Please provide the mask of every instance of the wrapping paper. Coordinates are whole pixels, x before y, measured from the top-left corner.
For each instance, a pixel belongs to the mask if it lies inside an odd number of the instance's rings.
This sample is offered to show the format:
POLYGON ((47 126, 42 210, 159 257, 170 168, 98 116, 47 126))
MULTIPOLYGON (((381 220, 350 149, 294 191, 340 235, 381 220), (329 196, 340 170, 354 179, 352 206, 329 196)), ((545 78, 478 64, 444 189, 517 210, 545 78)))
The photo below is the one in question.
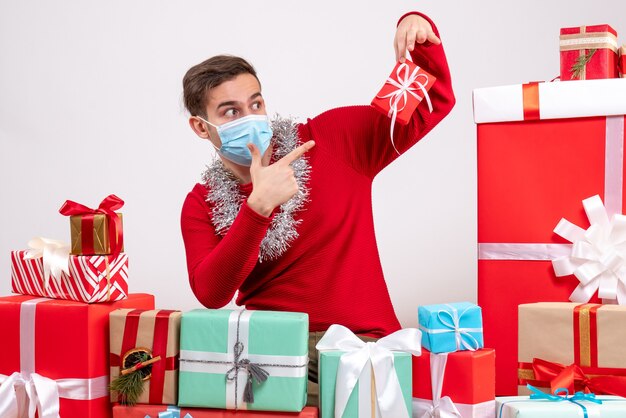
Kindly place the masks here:
POLYGON ((617 32, 607 24, 601 25, 562 28, 560 32, 560 45, 561 81, 612 78, 618 77, 617 66, 617 32), (578 74, 573 71, 573 67, 580 60, 587 61, 578 74))
POLYGON ((314 407, 306 407, 300 412, 291 413, 287 412, 244 411, 207 409, 191 408, 178 408, 173 406, 157 405, 139 405, 132 407, 117 405, 113 405, 113 418, 207 418, 237 418, 241 417, 264 418, 282 417, 305 418, 318 418, 318 409, 314 407))
POLYGON ((454 352, 460 350, 474 350, 484 347, 481 310, 479 306, 468 302, 458 303, 418 306, 418 315, 419 327, 422 332, 422 346, 429 351, 436 353, 454 352))
MULTIPOLYGON (((585 418, 583 410, 580 406, 573 403, 565 401, 561 402, 553 402, 541 400, 530 400, 528 396, 513 396, 509 397, 502 397, 496 398, 497 418, 585 418)), ((579 402, 587 408, 588 418, 623 418, 626 414, 626 399, 613 396, 598 396, 597 399, 604 401, 601 405, 585 401, 579 402)))
MULTIPOLYGON (((150 378, 144 382, 144 390, 137 403, 164 404, 176 404, 178 400, 178 367, 181 312, 168 310, 118 309, 110 313, 110 352, 111 382, 120 375, 120 366, 127 352, 138 348, 149 350, 153 358, 159 356, 161 360, 151 365, 150 378)), ((118 399, 117 393, 111 392, 111 401, 115 403, 118 399)))
MULTIPOLYGON (((111 409, 107 387, 109 370, 108 359, 108 329, 109 313, 118 308, 131 308, 150 309, 154 307, 154 296, 143 294, 131 294, 128 299, 112 303, 90 305, 78 302, 47 299, 30 296, 19 295, 0 298, 0 333, 4 340, 0 364, 0 381, 5 381, 0 388, 8 390, 4 394, 13 395, 12 387, 6 387, 7 377, 17 374, 25 381, 41 380, 38 376, 51 380, 58 385, 60 400, 60 415, 64 417, 98 418, 111 416, 111 409), (70 390, 74 395, 67 396, 67 392, 64 388, 69 380, 77 380, 80 386, 84 383, 88 385, 78 392, 70 390)), ((16 395, 25 399, 24 387, 18 385, 16 395)), ((0 399, 0 405, 6 405, 8 398, 0 399)), ((4 412, 0 411, 0 416, 12 416, 4 412)), ((46 418, 51 415, 40 414, 39 418, 46 418)), ((43 394, 37 391, 40 401, 43 394)), ((19 410, 24 413, 24 404, 19 410)))
MULTIPOLYGON (((461 351, 447 354, 447 358, 442 379, 440 398, 449 397, 460 414, 462 418, 493 418, 495 414, 495 350, 487 348, 474 351, 461 351)), ((412 360, 413 366, 413 416, 417 418, 423 417, 425 412, 433 406, 433 393, 436 389, 432 374, 431 363, 431 358, 434 354, 424 349, 421 356, 414 356, 412 360)))
POLYGON ((626 78, 626 46, 621 46, 619 52, 619 65, 618 63, 620 77, 622 78, 626 78))
POLYGON ((225 409, 238 409, 299 412, 305 406, 308 375, 308 314, 288 312, 213 310, 200 309, 184 313, 181 326, 179 397, 179 406, 207 407, 225 409), (253 402, 244 402, 245 388, 250 378, 258 373, 250 367, 258 367, 268 373, 267 380, 262 382, 255 380, 252 386, 253 402))
POLYGON ((474 90, 475 119, 478 125, 478 303, 482 307, 485 344, 496 349, 496 395, 513 395, 517 393, 517 305, 525 303, 547 301, 567 301, 579 282, 571 276, 556 278, 551 260, 572 253, 571 244, 553 232, 562 217, 585 229, 590 224, 580 202, 591 196, 600 195, 610 215, 621 213, 624 205, 623 178, 624 115, 626 111, 626 82, 622 79, 583 81, 572 83, 544 83, 474 90))
POLYGON ((47 286, 45 286, 43 258, 28 259, 24 258, 26 251, 11 251, 11 270, 12 290, 16 293, 89 303, 116 301, 126 298, 128 293, 128 257, 124 252, 111 261, 108 257, 98 256, 69 256, 68 273, 62 272, 56 276, 52 274, 47 286))
MULTIPOLYGON (((586 376, 592 380, 588 384, 578 380, 568 387, 571 393, 578 390, 593 389, 594 393, 601 394, 606 390, 605 394, 626 394, 626 352, 623 348, 626 344, 626 329, 623 325, 626 321, 626 307, 614 305, 561 303, 533 303, 519 305, 519 366, 518 371, 519 385, 519 394, 527 394, 526 384, 546 389, 551 392, 558 387, 551 388, 551 380, 541 380, 535 375, 533 363, 538 366, 537 359, 559 364, 564 367, 573 364, 578 365, 586 376), (622 376, 605 383, 594 379, 600 376, 605 376, 600 380, 606 380, 606 376, 622 376), (621 393, 613 393, 612 390, 620 390, 621 386, 621 393)), ((560 387, 565 387, 563 378, 554 381, 560 387)))

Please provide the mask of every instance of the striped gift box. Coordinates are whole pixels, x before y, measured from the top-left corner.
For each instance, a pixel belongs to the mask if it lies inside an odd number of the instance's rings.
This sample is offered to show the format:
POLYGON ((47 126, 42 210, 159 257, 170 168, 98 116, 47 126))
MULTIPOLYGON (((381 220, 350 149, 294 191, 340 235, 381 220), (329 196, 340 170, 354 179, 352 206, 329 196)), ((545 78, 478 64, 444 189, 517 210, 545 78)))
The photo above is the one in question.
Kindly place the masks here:
POLYGON ((128 256, 123 252, 112 261, 106 256, 69 256, 69 275, 62 272, 59 277, 51 276, 47 286, 44 282, 43 263, 42 258, 30 259, 24 259, 26 251, 11 251, 12 289, 14 293, 91 303, 116 301, 127 298, 128 290, 128 256))

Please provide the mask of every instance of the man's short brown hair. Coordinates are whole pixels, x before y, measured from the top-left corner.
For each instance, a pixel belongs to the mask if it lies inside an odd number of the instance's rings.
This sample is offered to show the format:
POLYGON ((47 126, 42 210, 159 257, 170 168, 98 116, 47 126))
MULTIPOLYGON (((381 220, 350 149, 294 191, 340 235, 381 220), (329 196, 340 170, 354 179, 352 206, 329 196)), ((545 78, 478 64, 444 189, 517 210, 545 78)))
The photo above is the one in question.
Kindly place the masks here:
POLYGON ((185 75, 183 79, 183 85, 184 103, 186 108, 192 116, 200 115, 206 117, 205 113, 207 94, 211 89, 242 74, 248 73, 253 75, 258 80, 254 67, 244 59, 239 57, 228 55, 219 55, 210 58, 190 68, 185 75))

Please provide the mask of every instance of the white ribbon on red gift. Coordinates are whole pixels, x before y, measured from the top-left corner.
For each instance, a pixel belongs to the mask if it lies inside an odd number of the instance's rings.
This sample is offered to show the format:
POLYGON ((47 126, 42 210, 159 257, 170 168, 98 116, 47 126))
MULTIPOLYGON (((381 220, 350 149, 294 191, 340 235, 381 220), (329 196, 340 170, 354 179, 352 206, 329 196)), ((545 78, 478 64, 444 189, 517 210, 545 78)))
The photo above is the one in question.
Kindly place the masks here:
POLYGON ((391 141, 395 151, 400 154, 395 145, 393 135, 397 114, 403 110, 408 102, 408 93, 416 99, 421 102, 421 98, 415 92, 421 90, 423 97, 426 101, 430 112, 433 111, 432 103, 427 91, 426 87, 430 81, 428 76, 423 73, 419 73, 420 67, 416 66, 414 70, 409 74, 410 68, 407 63, 403 63, 396 69, 396 79, 390 76, 385 82, 398 89, 383 96, 376 96, 377 98, 384 99, 389 98, 389 110, 388 115, 391 119, 390 131, 391 141), (424 82, 420 81, 421 78, 424 82))
POLYGON ((596 195, 583 200, 583 206, 591 225, 587 230, 581 228, 562 218, 554 230, 555 233, 573 243, 572 250, 568 256, 556 258, 552 262, 555 273, 557 277, 573 275, 581 282, 570 296, 571 301, 581 303, 587 303, 597 290, 599 297, 608 300, 616 300, 620 304, 626 304, 626 216, 619 214, 614 214, 610 219, 600 197, 596 195))
POLYGON ((462 418, 462 416, 454 403, 449 396, 441 397, 448 354, 444 353, 439 354, 430 353, 430 367, 432 395, 432 401, 420 401, 416 404, 414 401, 414 406, 417 406, 417 410, 413 413, 419 418, 462 418))
POLYGON ((0 418, 34 418, 37 412, 39 418, 59 418, 59 398, 78 400, 90 400, 103 397, 108 397, 108 389, 109 377, 105 375, 100 377, 83 379, 60 379, 54 380, 35 373, 35 328, 36 306, 39 302, 49 301, 50 299, 41 298, 22 301, 20 313, 20 372, 15 372, 9 376, 0 374, 0 418))
POLYGON ((50 277, 54 278, 60 286, 61 273, 69 274, 69 268, 70 246, 62 241, 41 237, 35 237, 27 243, 30 249, 25 252, 24 259, 33 259, 42 258, 44 277, 44 289, 48 288, 50 277))
MULTIPOLYGON (((604 193, 607 218, 613 215, 621 215, 622 211, 624 147, 624 115, 606 117, 605 152, 605 172, 604 193)), ((482 260, 552 260, 579 254, 580 248, 586 248, 579 244, 578 249, 574 249, 572 244, 520 243, 478 243, 478 258, 482 260)), ((616 284, 613 288, 616 295, 619 291, 621 280, 616 283, 614 279, 603 281, 602 295, 612 295, 610 282, 616 284)), ((584 292, 578 288, 570 295, 570 300, 582 298, 592 287, 587 287, 584 292)), ((589 282, 589 274, 583 268, 576 277, 581 280, 581 284, 589 282)), ((558 261, 556 266, 560 269, 562 261, 558 261)), ((626 303, 626 298, 621 296, 622 303, 626 303)), ((567 270, 558 270, 560 274, 567 270)), ((610 260, 604 260, 611 265, 610 260)), ((598 281, 598 288, 600 288, 600 281, 598 281)), ((613 262, 620 261, 614 258, 613 262)), ((560 232, 568 234, 565 230, 560 232)))
MULTIPOLYGON (((376 389, 376 403, 380 411, 381 418, 411 418, 403 397, 402 389, 394 367, 394 360, 393 351, 400 351, 409 353, 417 356, 421 355, 421 331, 411 328, 402 329, 380 339, 376 342, 364 342, 347 328, 340 325, 335 324, 330 327, 316 346, 318 351, 325 351, 336 350, 345 352, 340 358, 337 374, 337 382, 335 394, 335 417, 342 417, 349 398, 365 368, 371 368, 376 389)), ((361 386, 367 384, 371 381, 361 382, 361 386)), ((360 402, 367 401, 359 398, 360 402)), ((370 408, 372 403, 367 402, 370 408)), ((371 412, 366 415, 371 416, 371 412)))

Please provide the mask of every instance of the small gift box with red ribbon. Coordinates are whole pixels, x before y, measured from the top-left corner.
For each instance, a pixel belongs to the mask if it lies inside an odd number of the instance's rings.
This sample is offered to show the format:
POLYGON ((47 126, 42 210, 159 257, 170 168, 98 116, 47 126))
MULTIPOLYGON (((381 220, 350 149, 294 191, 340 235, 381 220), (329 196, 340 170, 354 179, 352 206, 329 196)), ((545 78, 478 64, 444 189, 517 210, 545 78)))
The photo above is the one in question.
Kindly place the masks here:
POLYGON ((520 395, 529 393, 525 385, 529 384, 551 393, 560 388, 567 388, 571 394, 577 391, 591 392, 599 394, 626 396, 626 327, 626 307, 614 305, 561 303, 540 303, 524 304, 519 306, 519 350, 518 381, 520 395))
POLYGON ((123 207, 124 201, 115 195, 109 195, 100 204, 97 209, 93 209, 68 199, 59 210, 62 215, 70 216, 71 236, 71 255, 112 255, 113 259, 124 249, 123 240, 122 215, 114 211, 123 207))
MULTIPOLYGON (((478 303, 482 308, 485 343, 496 350, 497 395, 514 395, 517 391, 517 307, 525 303, 558 301, 567 302, 580 282, 566 273, 574 271, 561 264, 558 277, 553 266, 553 260, 571 255, 574 247, 568 238, 575 238, 582 234, 557 234, 554 229, 562 218, 586 231, 590 223, 581 201, 598 194, 606 209, 606 215, 591 218, 600 220, 624 213, 624 156, 626 101, 626 79, 604 79, 573 82, 533 83, 475 89, 473 99, 475 121, 477 125, 478 213, 478 303)), ((590 239, 599 237, 590 230, 590 239)), ((588 273, 579 277, 592 278, 588 273)), ((595 295, 590 302, 598 301, 595 295)))
POLYGON ((106 418, 111 416, 111 407, 109 393, 108 331, 109 313, 117 308, 154 309, 154 299, 152 295, 134 294, 124 300, 105 304, 89 304, 20 295, 0 297, 0 334, 3 340, 0 358, 0 417, 34 417, 37 411, 39 418, 76 417, 106 418))
POLYGON ((419 104, 425 100, 431 113, 433 109, 428 92, 435 83, 436 78, 409 60, 407 60, 403 63, 397 63, 387 80, 377 95, 371 102, 371 106, 391 119, 390 134, 394 148, 393 137, 393 132, 396 121, 403 125, 407 125, 411 119, 411 116, 419 104))
POLYGON ((474 351, 463 351, 438 354, 422 349, 422 356, 413 356, 413 417, 450 417, 473 418, 493 418, 495 413, 495 351, 491 349, 481 349, 474 351))
POLYGON ((42 238, 37 238, 29 242, 30 250, 11 251, 11 271, 12 289, 15 293, 78 301, 78 302, 93 303, 117 301, 126 298, 128 293, 128 257, 125 253, 121 253, 114 259, 102 256, 75 256, 69 254, 69 246, 59 241, 42 238))
POLYGON ((141 405, 133 406, 113 405, 113 418, 243 418, 247 417, 254 418, 273 418, 277 417, 308 418, 318 418, 318 408, 314 407, 304 407, 301 412, 292 413, 290 412, 272 412, 248 410, 228 410, 193 408, 180 408, 175 406, 155 405, 141 405))
POLYGON ((179 347, 181 312, 169 310, 118 309, 110 313, 110 356, 112 401, 132 405, 136 403, 151 404, 177 404, 179 347))
POLYGON ((562 28, 560 32, 560 43, 561 81, 576 80, 614 78, 618 78, 618 69, 617 64, 618 54, 617 33, 611 26, 604 24, 603 25, 585 26, 566 28, 562 28))

